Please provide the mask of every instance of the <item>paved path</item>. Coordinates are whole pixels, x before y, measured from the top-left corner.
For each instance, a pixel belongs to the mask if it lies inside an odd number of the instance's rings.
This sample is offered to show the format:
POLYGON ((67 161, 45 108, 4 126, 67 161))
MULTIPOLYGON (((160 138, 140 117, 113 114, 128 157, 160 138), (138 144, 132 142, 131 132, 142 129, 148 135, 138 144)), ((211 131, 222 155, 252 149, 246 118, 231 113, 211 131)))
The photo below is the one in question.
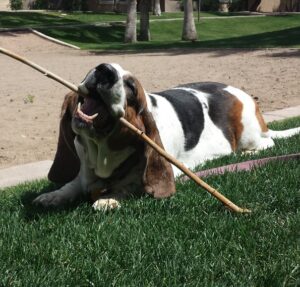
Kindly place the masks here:
MULTIPOLYGON (((52 164, 52 160, 48 160, 39 162, 29 163, 24 165, 20 165, 4 169, 0 169, 0 189, 3 188, 16 185, 23 182, 30 181, 37 179, 45 178, 47 175, 50 168, 52 164)), ((295 106, 297 107, 293 107, 275 111, 266 113, 264 115, 265 121, 269 122, 277 120, 282 120, 291 117, 300 116, 300 106, 295 106)))

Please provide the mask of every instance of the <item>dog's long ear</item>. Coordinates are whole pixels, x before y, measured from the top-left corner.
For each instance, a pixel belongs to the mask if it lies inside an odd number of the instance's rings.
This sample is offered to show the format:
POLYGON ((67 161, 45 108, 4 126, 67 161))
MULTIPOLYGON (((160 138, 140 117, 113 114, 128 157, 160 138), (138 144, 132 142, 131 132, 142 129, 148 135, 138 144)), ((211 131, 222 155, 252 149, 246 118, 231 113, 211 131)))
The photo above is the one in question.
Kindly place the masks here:
MULTIPOLYGON (((151 147, 145 143, 144 153, 146 161, 145 169, 143 177, 145 192, 152 195, 156 198, 163 198, 168 197, 175 193, 175 183, 174 176, 171 164, 167 160, 161 156, 151 147)), ((149 111, 145 110, 143 117, 143 121, 145 126, 146 134, 158 145, 163 148, 159 133, 152 115, 149 111)))
POLYGON ((66 183, 74 179, 77 175, 79 171, 80 167, 80 161, 77 155, 74 143, 75 135, 71 127, 72 116, 73 112, 76 107, 78 100, 78 96, 76 92, 71 92, 66 95, 62 108, 60 124, 59 136, 56 154, 54 160, 53 164, 48 174, 48 179, 56 183, 66 183))
MULTIPOLYGON (((145 161, 145 168, 143 176, 143 185, 146 193, 150 194, 156 198, 163 198, 168 197, 175 193, 175 183, 174 176, 171 164, 167 160, 161 156, 151 147, 145 143, 144 151, 145 161)), ((163 148, 163 145, 156 124, 152 115, 149 111, 146 105, 146 99, 143 88, 140 83, 136 80, 138 99, 142 107, 139 108, 143 111, 139 115, 142 119, 142 121, 145 128, 145 133, 158 145, 163 148)))

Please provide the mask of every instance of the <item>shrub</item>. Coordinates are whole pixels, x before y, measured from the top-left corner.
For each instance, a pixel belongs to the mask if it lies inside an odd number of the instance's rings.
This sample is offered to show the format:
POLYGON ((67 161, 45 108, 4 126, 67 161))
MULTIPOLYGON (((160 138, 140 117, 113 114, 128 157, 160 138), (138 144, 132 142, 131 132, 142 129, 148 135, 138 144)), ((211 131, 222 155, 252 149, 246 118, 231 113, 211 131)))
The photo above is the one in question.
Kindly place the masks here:
MULTIPOLYGON (((201 0, 201 10, 204 11, 218 11, 219 7, 219 3, 223 0, 201 0)), ((229 6, 230 11, 236 11, 247 10, 247 0, 229 0, 230 5, 229 6)), ((185 0, 181 0, 180 3, 181 10, 183 10, 183 1, 185 0)), ((194 0, 194 2, 197 2, 194 5, 195 9, 197 6, 198 0, 194 0)))
POLYGON ((84 0, 71 0, 73 1, 67 0, 69 1, 62 1, 62 7, 60 7, 64 10, 74 11, 78 11, 85 10, 84 7, 85 9, 86 4, 84 0))
POLYGON ((247 3, 247 1, 245 0, 231 0, 230 8, 229 6, 230 11, 243 11, 248 10, 247 3))
POLYGON ((204 11, 218 11, 219 3, 219 1, 217 0, 202 0, 201 3, 201 10, 204 11))
POLYGON ((31 9, 46 9, 50 8, 48 6, 48 1, 42 0, 36 0, 32 2, 31 1, 30 8, 31 9))
POLYGON ((11 10, 21 10, 23 6, 22 1, 23 0, 11 0, 9 1, 11 10))
POLYGON ((34 0, 31 5, 31 9, 39 9, 58 10, 77 11, 83 11, 87 10, 87 0, 65 0, 61 1, 53 0, 34 0))
MULTIPOLYGON (((201 0, 201 10, 204 11, 217 11, 218 9, 219 0, 201 0)), ((183 11, 184 9, 184 0, 180 0, 180 10, 183 11)), ((198 0, 193 0, 194 2, 194 10, 197 10, 198 4, 198 0)))

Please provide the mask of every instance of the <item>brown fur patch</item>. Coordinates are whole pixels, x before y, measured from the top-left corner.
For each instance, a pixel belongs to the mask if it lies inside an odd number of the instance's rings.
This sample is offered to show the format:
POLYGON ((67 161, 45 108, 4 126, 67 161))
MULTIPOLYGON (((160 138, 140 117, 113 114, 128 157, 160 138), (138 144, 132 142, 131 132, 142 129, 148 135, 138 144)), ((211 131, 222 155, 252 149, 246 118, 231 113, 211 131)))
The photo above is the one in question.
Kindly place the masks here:
POLYGON ((256 117, 258 121, 261 128, 262 132, 266 132, 268 131, 268 127, 267 126, 259 109, 258 105, 254 100, 255 104, 256 112, 256 117))
POLYGON ((237 98, 233 97, 233 101, 232 106, 229 112, 229 123, 231 127, 231 136, 230 143, 233 151, 237 151, 239 141, 244 128, 242 122, 241 122, 243 106, 242 102, 240 102, 237 98))
POLYGON ((67 116, 72 116, 77 107, 78 101, 78 94, 74 92, 69 92, 65 97, 61 110, 61 118, 63 118, 66 114, 67 112, 67 116))
MULTIPOLYGON (((170 163, 166 159, 161 156, 151 147, 138 138, 135 134, 126 127, 119 125, 118 130, 113 134, 109 140, 110 149, 120 150, 129 145, 133 145, 139 153, 141 151, 141 160, 145 161, 144 171, 142 180, 143 184, 143 191, 151 195, 156 198, 163 198, 168 197, 175 193, 175 182, 172 168, 170 163)), ((136 127, 144 132, 157 144, 162 147, 163 147, 157 127, 152 115, 147 108, 147 103, 145 93, 139 81, 135 77, 130 76, 133 81, 136 88, 136 93, 131 100, 130 106, 127 104, 126 108, 125 119, 136 127)))
MULTIPOLYGON (((144 155, 146 160, 146 164, 143 179, 144 191, 149 194, 156 198, 164 198, 168 197, 172 195, 176 192, 174 175, 171 164, 163 157, 157 153, 154 149, 147 144, 145 144, 144 155)), ((164 148, 155 122, 151 113, 147 109, 143 113, 143 121, 145 125, 146 130, 146 134, 158 145, 163 148, 164 148)))
MULTIPOLYGON (((145 131, 145 127, 140 112, 147 108, 146 97, 143 89, 140 83, 136 78, 132 77, 135 83, 137 93, 136 93, 133 106, 129 106, 127 103, 125 110, 126 110, 124 118, 129 122, 140 130, 145 131)), ((110 137, 108 141, 109 145, 112 150, 122 150, 125 146, 132 145, 136 146, 140 140, 137 136, 130 131, 127 127, 121 126, 119 123, 119 126, 115 133, 110 137)))
POLYGON ((72 115, 77 106, 78 96, 76 92, 71 92, 66 95, 62 106, 59 136, 56 154, 51 168, 48 174, 48 178, 52 181, 58 183, 66 183, 70 181, 76 177, 79 171, 80 166, 80 162, 76 152, 74 142, 75 134, 72 129, 71 126, 72 115))

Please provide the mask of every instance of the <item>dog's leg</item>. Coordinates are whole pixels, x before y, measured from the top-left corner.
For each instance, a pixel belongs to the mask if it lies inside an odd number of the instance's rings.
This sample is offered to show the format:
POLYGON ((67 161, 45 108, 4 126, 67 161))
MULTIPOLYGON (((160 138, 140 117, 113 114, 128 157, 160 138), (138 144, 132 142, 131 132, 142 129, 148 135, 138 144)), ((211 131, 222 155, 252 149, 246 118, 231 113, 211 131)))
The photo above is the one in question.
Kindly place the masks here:
POLYGON ((103 194, 100 193, 95 201, 93 205, 94 210, 100 211, 98 210, 106 211, 116 209, 121 207, 121 206, 120 202, 134 196, 140 196, 140 186, 135 184, 131 184, 121 187, 116 187, 111 189, 107 192, 103 194))
POLYGON ((83 146, 79 143, 77 139, 75 141, 75 145, 77 153, 81 161, 80 171, 76 178, 59 189, 52 192, 46 193, 39 196, 33 201, 33 204, 44 207, 44 208, 65 206, 71 204, 87 194, 89 185, 96 180, 96 177, 93 170, 88 167, 84 159, 85 154, 83 146))
POLYGON ((121 206, 120 201, 125 199, 127 198, 126 194, 122 193, 123 192, 119 190, 118 192, 111 192, 105 195, 100 196, 93 204, 93 209, 97 211, 107 211, 120 208, 121 206))
POLYGON ((93 204, 93 206, 94 210, 99 211, 107 211, 120 208, 120 201, 114 198, 103 198, 98 200, 93 204))
POLYGON ((80 178, 78 175, 74 180, 68 183, 59 189, 52 192, 46 193, 41 195, 36 198, 33 202, 34 205, 44 207, 42 208, 58 207, 66 205, 68 205, 74 202, 82 195, 83 191, 81 185, 80 178))

